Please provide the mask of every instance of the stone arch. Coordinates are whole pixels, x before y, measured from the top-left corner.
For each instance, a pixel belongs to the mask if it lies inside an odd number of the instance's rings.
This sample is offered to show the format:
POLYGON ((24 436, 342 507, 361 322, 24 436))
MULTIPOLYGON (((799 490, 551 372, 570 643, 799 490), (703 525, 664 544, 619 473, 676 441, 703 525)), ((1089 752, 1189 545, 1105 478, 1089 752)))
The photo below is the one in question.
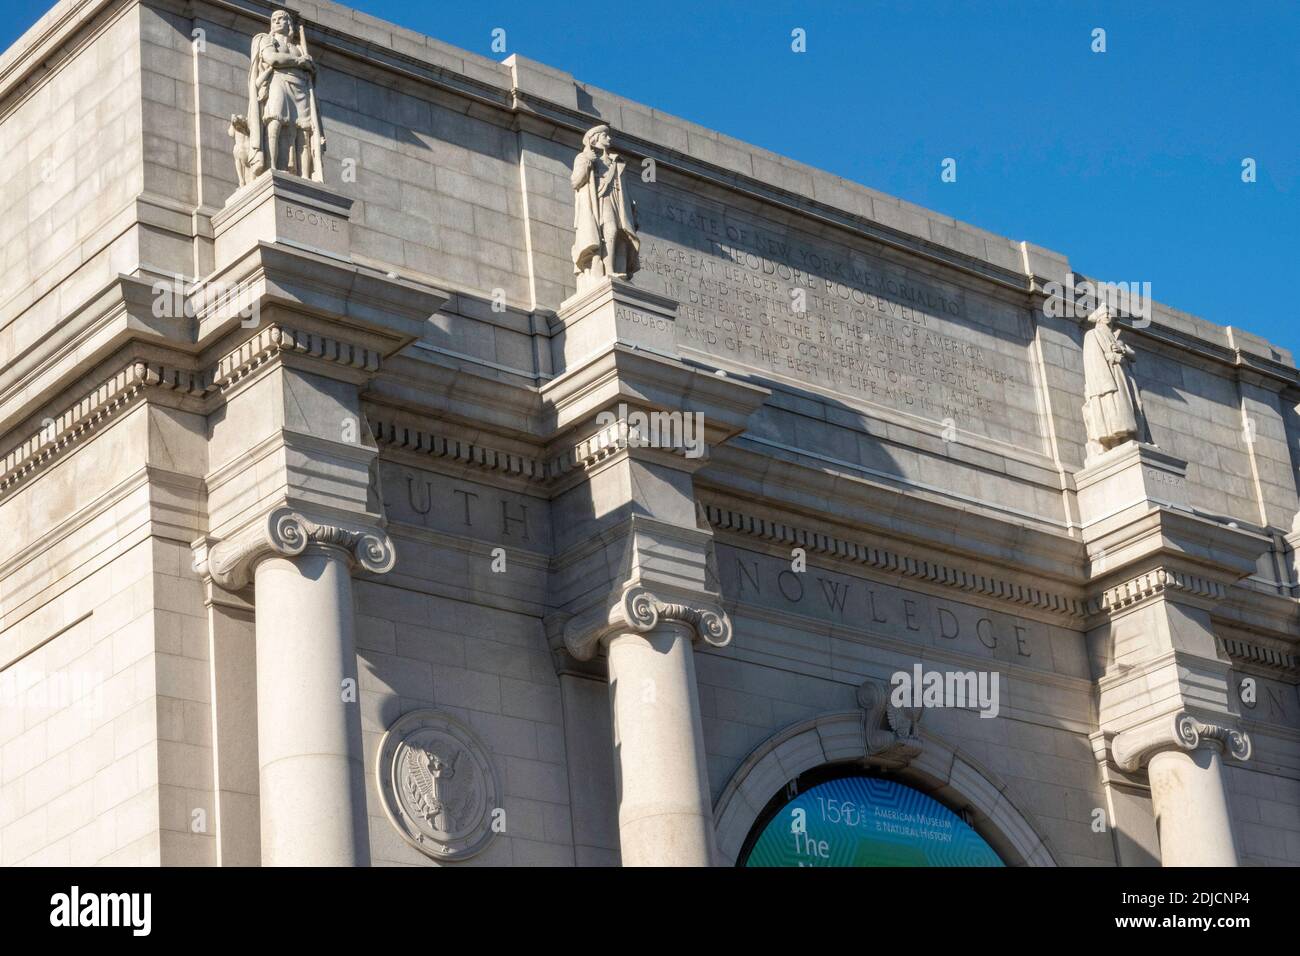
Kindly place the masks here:
POLYGON ((714 806, 715 831, 722 865, 734 865, 748 835, 767 803, 791 780, 816 767, 834 764, 889 768, 891 776, 951 806, 970 809, 972 826, 1010 866, 1056 866, 1054 857, 1035 823, 1007 797, 1006 786, 997 777, 931 734, 922 731, 923 750, 904 767, 867 755, 861 710, 819 716, 788 726, 759 745, 739 766, 714 806))

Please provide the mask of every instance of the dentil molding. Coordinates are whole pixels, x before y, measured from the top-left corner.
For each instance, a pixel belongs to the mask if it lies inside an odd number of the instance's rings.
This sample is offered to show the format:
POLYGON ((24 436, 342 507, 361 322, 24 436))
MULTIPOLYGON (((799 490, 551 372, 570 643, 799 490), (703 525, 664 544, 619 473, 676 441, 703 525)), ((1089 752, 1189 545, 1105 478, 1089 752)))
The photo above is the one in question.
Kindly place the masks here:
POLYGON ((1216 747, 1238 761, 1247 761, 1253 752, 1249 734, 1224 725, 1203 721, 1185 712, 1178 712, 1118 734, 1111 742, 1111 758, 1120 769, 1132 774, 1144 766, 1158 753, 1171 750, 1194 751, 1201 747, 1216 747))
POLYGON ((27 479, 44 469, 96 433, 143 397, 150 388, 168 390, 203 397, 208 387, 201 372, 169 367, 155 362, 133 361, 113 374, 60 413, 48 418, 42 429, 5 453, 0 460, 0 496, 5 495, 27 479))
POLYGON ((1086 602, 1068 596, 987 575, 976 573, 928 559, 922 559, 890 550, 865 541, 855 541, 706 503, 703 507, 706 518, 712 527, 781 544, 802 547, 810 553, 822 554, 902 576, 1029 607, 1055 615, 1076 625, 1087 617, 1086 602))
POLYGON ((170 391, 205 401, 216 400, 235 385, 278 358, 294 356, 326 363, 369 377, 379 370, 382 356, 376 351, 339 338, 274 324, 263 327, 206 370, 184 368, 154 361, 134 360, 112 374, 71 405, 46 420, 46 426, 0 456, 0 498, 67 454, 154 390, 170 391))
MULTIPOLYGON (((551 483, 576 470, 589 470, 619 453, 647 445, 625 418, 619 418, 587 437, 542 457, 520 454, 450 435, 438 434, 436 422, 427 422, 420 426, 394 422, 384 417, 371 417, 369 422, 377 444, 435 458, 445 458, 486 470, 512 475, 543 483, 551 483)), ((660 449, 681 458, 687 457, 685 448, 680 445, 660 449)))
POLYGON ((1106 613, 1136 605, 1169 592, 1175 592, 1214 602, 1222 601, 1227 594, 1227 588, 1221 583, 1205 577, 1170 568, 1161 567, 1144 572, 1130 579, 1106 588, 1096 599, 1093 609, 1099 613, 1106 613))
POLYGON ((394 546, 387 533, 377 528, 361 527, 346 527, 333 523, 317 522, 288 507, 278 507, 240 534, 210 547, 206 561, 206 571, 218 585, 227 590, 238 591, 251 582, 255 563, 268 556, 294 557, 303 554, 310 545, 337 549, 346 553, 352 565, 376 574, 386 573, 394 567, 396 559, 394 546))
POLYGON ((627 587, 613 600, 592 610, 569 619, 564 628, 564 644, 574 658, 583 661, 590 660, 595 654, 601 640, 621 631, 650 632, 666 622, 684 624, 693 631, 696 638, 716 647, 726 646, 731 641, 732 627, 729 617, 720 605, 706 599, 698 599, 694 596, 668 602, 640 584, 627 587))

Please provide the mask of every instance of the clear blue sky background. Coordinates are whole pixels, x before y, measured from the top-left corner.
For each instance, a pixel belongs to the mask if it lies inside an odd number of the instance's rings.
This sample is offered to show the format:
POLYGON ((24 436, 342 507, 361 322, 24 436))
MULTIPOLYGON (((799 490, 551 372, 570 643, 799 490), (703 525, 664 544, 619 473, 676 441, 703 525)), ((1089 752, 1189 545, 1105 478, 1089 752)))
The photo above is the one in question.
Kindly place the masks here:
MULTIPOLYGON (((1294 288, 1300 251, 1300 4, 1293 0, 1262 2, 891 2, 714 2, 678 0, 581 4, 556 0, 445 3, 428 0, 350 0, 349 5, 494 59, 515 52, 569 71, 576 78, 992 231, 1066 253, 1077 270, 1109 281, 1150 281, 1155 299, 1225 325, 1240 326, 1300 354, 1300 310, 1294 288), (791 53, 790 32, 797 26, 807 31, 807 53, 791 53), (1248 156, 1258 161, 1258 182, 1242 183, 1241 161, 1248 156), (957 158, 957 182, 940 182, 940 162, 957 158), (1106 29, 1107 53, 1090 52, 1092 28, 1106 29), (506 29, 507 53, 491 52, 491 30, 506 29)), ((40 0, 7 0, 2 42, 6 47, 52 3, 40 0)))

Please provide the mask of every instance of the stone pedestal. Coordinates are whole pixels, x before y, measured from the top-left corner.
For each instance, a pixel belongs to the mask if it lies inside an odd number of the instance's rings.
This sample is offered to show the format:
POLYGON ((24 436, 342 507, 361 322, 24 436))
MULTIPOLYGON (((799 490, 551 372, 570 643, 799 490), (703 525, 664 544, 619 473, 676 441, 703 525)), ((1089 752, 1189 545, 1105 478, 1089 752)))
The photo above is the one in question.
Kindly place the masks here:
POLYGON ((616 344, 631 346, 670 357, 676 357, 675 330, 678 303, 673 299, 640 289, 625 281, 607 278, 564 301, 551 324, 553 359, 557 372, 569 370, 616 344))
POLYGON ((1163 866, 1205 866, 1232 867, 1238 864, 1222 768, 1223 752, 1240 761, 1250 757, 1251 745, 1248 735, 1219 724, 1207 723, 1183 712, 1122 733, 1112 741, 1112 755, 1118 767, 1131 773, 1146 765, 1163 866))
POLYGON ((261 819, 261 863, 270 866, 356 866, 370 863, 358 694, 351 570, 355 564, 379 574, 392 568, 395 558, 391 543, 383 532, 315 522, 288 508, 278 508, 245 533, 212 548, 207 565, 215 583, 234 591, 254 581, 257 672, 258 752, 261 819))
POLYGON ((1131 441, 1091 460, 1087 466, 1075 474, 1080 519, 1087 538, 1094 539, 1108 529, 1132 520, 1134 508, 1144 512, 1160 506, 1189 510, 1186 477, 1187 463, 1150 445, 1131 441))
POLYGON ((220 271, 261 242, 278 243, 350 262, 350 212, 353 201, 316 182, 279 171, 269 171, 235 192, 222 210, 212 217, 215 269, 220 271))
POLYGON ((710 866, 717 860, 693 648, 696 639, 721 647, 731 639, 730 622, 722 610, 699 595, 678 595, 670 602, 640 586, 631 586, 597 615, 571 621, 565 632, 565 644, 576 659, 589 660, 602 643, 607 649, 617 788, 619 836, 622 864, 626 866, 710 866))

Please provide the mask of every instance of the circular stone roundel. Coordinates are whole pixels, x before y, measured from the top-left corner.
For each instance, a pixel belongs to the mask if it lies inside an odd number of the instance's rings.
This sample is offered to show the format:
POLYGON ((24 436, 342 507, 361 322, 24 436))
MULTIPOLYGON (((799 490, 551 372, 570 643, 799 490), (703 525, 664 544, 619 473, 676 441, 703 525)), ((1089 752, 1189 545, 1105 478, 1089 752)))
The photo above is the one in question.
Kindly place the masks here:
POLYGON ((433 858, 444 861, 464 860, 483 850, 494 835, 492 826, 498 791, 496 777, 485 747, 469 728, 451 716, 432 710, 416 710, 401 716, 382 738, 377 763, 379 791, 388 817, 406 841, 433 858))

